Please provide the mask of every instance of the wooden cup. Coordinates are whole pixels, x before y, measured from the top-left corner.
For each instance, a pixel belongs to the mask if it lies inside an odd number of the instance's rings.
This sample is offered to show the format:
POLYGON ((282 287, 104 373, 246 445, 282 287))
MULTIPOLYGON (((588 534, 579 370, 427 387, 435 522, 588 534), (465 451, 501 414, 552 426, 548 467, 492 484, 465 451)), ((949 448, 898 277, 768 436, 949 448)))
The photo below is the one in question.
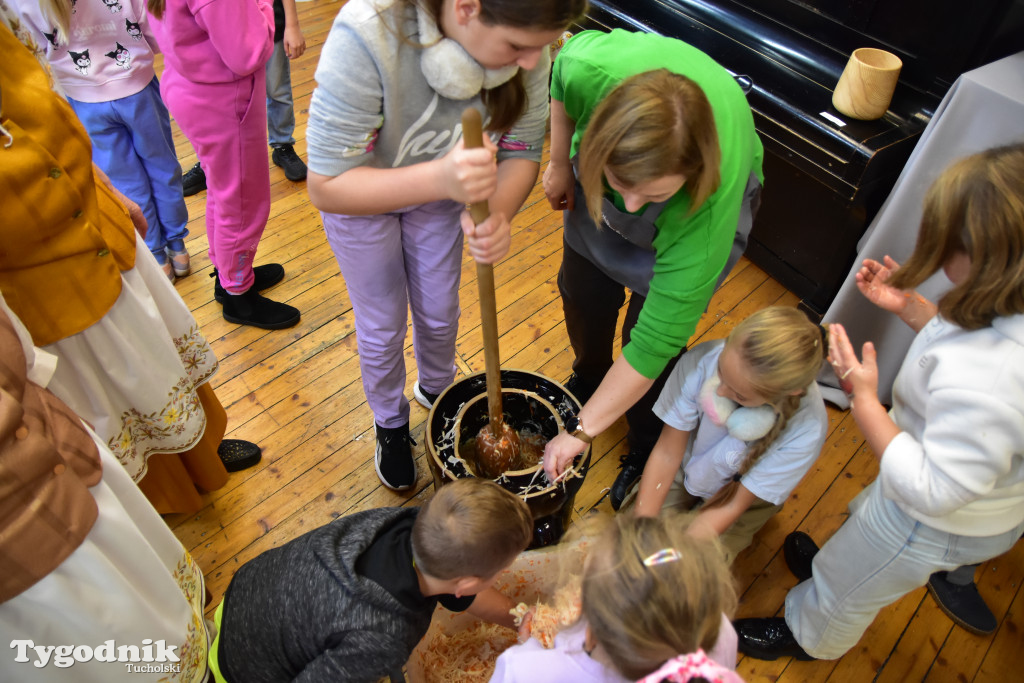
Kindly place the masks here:
POLYGON ((832 100, 834 107, 843 114, 856 119, 865 120, 872 120, 880 118, 885 114, 891 101, 902 65, 900 58, 893 54, 884 50, 873 48, 860 48, 853 52, 836 86, 832 100))

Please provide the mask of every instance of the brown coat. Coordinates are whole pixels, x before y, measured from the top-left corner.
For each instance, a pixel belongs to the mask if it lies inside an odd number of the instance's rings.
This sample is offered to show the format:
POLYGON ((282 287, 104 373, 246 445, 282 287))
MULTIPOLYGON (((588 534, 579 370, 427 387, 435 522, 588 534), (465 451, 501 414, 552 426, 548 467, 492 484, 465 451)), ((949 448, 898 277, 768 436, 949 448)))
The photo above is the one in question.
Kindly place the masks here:
POLYGON ((0 602, 4 602, 29 588, 56 568, 80 545, 97 519, 98 509, 89 488, 101 479, 101 465, 97 448, 78 417, 53 394, 28 380, 24 349, 6 312, 0 308, 0 602))

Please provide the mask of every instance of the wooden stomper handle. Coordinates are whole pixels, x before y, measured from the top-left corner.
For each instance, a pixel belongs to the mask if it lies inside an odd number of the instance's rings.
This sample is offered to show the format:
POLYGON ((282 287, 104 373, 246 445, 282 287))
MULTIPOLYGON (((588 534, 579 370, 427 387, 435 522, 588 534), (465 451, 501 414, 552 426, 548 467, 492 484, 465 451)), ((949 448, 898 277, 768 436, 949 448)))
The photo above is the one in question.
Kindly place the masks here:
MULTIPOLYGON (((491 432, 497 437, 502 434, 503 419, 496 304, 493 269, 491 264, 476 262, 476 271, 481 313, 488 408, 491 432)), ((465 149, 483 147, 482 134, 482 121, 480 113, 474 107, 467 107, 462 114, 462 126, 465 149)), ((489 216, 489 208, 486 201, 472 203, 469 208, 470 214, 475 224, 483 223, 489 216)))

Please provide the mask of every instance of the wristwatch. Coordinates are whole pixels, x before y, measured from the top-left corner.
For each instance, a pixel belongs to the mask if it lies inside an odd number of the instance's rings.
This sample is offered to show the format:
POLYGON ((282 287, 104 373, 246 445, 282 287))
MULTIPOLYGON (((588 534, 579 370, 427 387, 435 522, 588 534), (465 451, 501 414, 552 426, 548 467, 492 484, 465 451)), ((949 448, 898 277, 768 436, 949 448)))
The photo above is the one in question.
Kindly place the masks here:
POLYGON ((589 444, 593 442, 593 437, 585 432, 584 429, 583 423, 579 416, 575 415, 570 417, 565 421, 565 425, 567 433, 584 442, 589 444))

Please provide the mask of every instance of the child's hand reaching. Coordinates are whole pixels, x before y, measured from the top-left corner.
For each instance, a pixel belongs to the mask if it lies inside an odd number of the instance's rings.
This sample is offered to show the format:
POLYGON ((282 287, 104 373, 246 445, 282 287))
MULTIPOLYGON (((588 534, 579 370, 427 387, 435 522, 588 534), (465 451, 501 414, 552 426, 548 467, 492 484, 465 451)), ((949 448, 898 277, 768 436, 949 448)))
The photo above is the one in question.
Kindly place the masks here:
POLYGON ((829 354, 828 359, 840 381, 841 389, 851 396, 851 401, 854 396, 868 396, 877 397, 878 377, 877 358, 873 343, 865 342, 862 350, 863 360, 858 360, 854 349, 842 325, 833 323, 829 328, 829 354))
POLYGON ((886 284, 890 276, 899 268, 899 264, 887 255, 883 258, 884 264, 872 259, 865 259, 862 266, 855 276, 856 284, 861 293, 871 302, 884 310, 900 315, 908 304, 910 296, 907 292, 895 288, 886 284))

